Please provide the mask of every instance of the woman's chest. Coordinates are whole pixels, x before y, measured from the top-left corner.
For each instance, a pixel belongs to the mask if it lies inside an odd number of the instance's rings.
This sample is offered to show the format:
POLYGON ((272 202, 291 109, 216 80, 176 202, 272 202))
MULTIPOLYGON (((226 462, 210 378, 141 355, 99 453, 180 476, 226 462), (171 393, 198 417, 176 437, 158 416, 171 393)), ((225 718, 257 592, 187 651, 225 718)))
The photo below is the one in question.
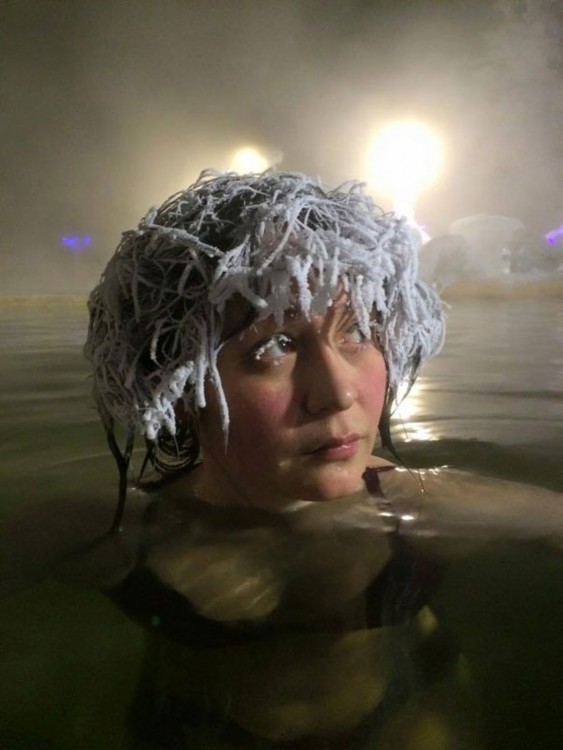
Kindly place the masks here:
POLYGON ((227 532, 211 528, 186 528, 150 547, 144 565, 157 580, 176 594, 186 599, 198 614, 211 620, 227 624, 246 623, 257 624, 265 622, 299 624, 357 615, 365 593, 392 557, 390 543, 376 513, 369 520, 364 513, 362 525, 357 522, 322 524, 308 522, 294 526, 235 528, 227 532))

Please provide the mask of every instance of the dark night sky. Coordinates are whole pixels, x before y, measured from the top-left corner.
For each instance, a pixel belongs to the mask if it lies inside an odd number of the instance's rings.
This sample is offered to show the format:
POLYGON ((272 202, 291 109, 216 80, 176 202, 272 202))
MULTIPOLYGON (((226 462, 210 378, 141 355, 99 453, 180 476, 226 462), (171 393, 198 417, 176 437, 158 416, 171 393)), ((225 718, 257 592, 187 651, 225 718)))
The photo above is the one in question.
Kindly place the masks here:
POLYGON ((2 93, 2 291, 59 290, 70 260, 58 243, 64 232, 92 233, 92 248, 73 263, 74 283, 89 287, 117 242, 121 230, 133 226, 148 207, 192 181, 204 167, 226 168, 231 151, 248 142, 284 155, 280 167, 318 174, 331 184, 354 177, 365 179, 366 148, 375 130, 387 120, 405 116, 420 118, 442 135, 448 160, 439 182, 421 198, 417 215, 434 233, 445 232, 452 220, 477 212, 504 213, 520 217, 540 232, 562 223, 561 204, 563 85, 563 11, 558 0, 411 0, 89 0, 3 0, 0 13, 0 42, 3 52, 2 93))

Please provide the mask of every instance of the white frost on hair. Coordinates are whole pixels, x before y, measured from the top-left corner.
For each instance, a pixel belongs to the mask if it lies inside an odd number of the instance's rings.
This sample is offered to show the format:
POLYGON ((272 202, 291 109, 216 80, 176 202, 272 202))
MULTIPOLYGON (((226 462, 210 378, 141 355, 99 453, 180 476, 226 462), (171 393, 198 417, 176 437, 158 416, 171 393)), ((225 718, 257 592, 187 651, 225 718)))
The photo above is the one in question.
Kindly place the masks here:
POLYGON ((422 362, 441 348, 444 326, 441 303, 433 291, 418 280, 417 243, 405 220, 379 211, 357 183, 348 183, 335 190, 324 191, 317 181, 300 174, 268 172, 253 175, 203 173, 194 185, 147 212, 136 231, 127 232, 89 299, 90 325, 85 351, 94 366, 94 389, 97 406, 107 428, 115 422, 138 429, 153 441, 162 429, 175 436, 177 402, 181 399, 192 418, 206 405, 205 384, 208 379, 215 386, 225 437, 228 433, 229 413, 217 365, 227 302, 241 296, 255 310, 258 321, 272 315, 279 324, 290 307, 297 305, 304 315, 323 314, 343 290, 347 294, 363 334, 378 338, 384 353, 392 396, 396 398, 402 383, 413 383, 422 362))

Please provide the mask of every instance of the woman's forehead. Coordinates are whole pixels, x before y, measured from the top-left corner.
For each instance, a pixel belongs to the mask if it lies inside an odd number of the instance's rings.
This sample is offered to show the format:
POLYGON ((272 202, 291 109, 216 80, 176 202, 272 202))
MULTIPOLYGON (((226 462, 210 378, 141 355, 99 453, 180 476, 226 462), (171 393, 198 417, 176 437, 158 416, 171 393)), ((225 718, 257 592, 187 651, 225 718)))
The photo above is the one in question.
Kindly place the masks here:
POLYGON ((226 305, 223 332, 225 340, 230 338, 249 329, 254 331, 267 332, 288 324, 314 320, 317 324, 328 318, 332 321, 337 321, 344 317, 349 317, 353 312, 350 296, 342 290, 329 305, 324 313, 305 312, 297 301, 285 310, 281 321, 277 320, 273 313, 263 316, 246 300, 240 297, 235 298, 226 305))

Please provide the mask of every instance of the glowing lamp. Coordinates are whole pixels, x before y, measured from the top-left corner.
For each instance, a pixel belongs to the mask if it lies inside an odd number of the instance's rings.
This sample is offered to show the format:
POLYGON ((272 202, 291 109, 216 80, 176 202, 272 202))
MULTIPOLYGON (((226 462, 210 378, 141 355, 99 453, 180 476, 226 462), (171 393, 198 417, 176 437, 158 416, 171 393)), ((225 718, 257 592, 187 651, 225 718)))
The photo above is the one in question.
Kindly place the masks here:
POLYGON ((269 165, 268 161, 256 148, 248 146, 237 150, 233 155, 230 166, 231 170, 240 174, 259 173, 267 169, 269 165))
POLYGON ((440 172, 444 160, 440 140, 430 128, 418 121, 407 120, 388 123, 378 132, 373 140, 369 154, 369 164, 372 184, 394 201, 394 211, 405 216, 414 222, 414 209, 417 199, 421 192, 435 181, 440 172))

